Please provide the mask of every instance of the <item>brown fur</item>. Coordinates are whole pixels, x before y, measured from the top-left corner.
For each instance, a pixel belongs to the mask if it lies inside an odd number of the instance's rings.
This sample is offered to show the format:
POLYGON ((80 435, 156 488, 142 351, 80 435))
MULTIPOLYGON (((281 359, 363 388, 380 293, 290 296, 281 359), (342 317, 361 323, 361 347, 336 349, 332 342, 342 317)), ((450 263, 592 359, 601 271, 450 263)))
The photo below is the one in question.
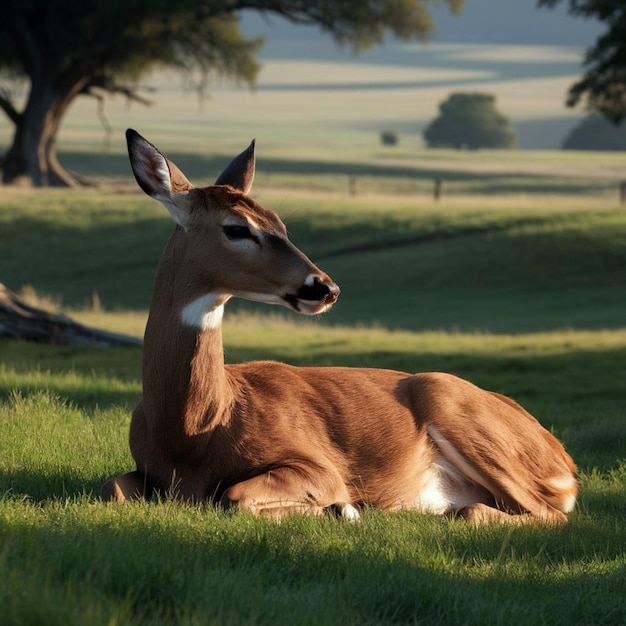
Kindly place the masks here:
MULTIPOLYGON (((319 513, 331 505, 366 504, 386 510, 411 509, 430 511, 432 487, 438 485, 433 502, 446 504, 435 512, 456 513, 476 523, 536 521, 563 523, 577 493, 576 468, 560 443, 518 404, 506 397, 483 390, 457 377, 440 373, 411 374, 385 370, 349 368, 299 368, 276 362, 254 362, 241 365, 224 365, 221 322, 208 329, 187 327, 180 319, 184 306, 208 293, 216 294, 216 307, 231 296, 296 294, 311 274, 326 286, 334 283, 287 240, 284 226, 277 216, 229 185, 196 189, 157 151, 167 164, 172 181, 159 182, 159 172, 135 172, 143 189, 176 204, 175 213, 183 216, 163 254, 157 273, 145 340, 143 364, 143 398, 132 414, 130 444, 137 471, 110 480, 103 488, 103 498, 121 501, 171 491, 187 499, 219 501, 224 507, 236 506, 275 518, 294 512, 319 513), (221 225, 226 217, 254 224, 262 234, 261 244, 237 247, 224 240, 221 225)), ((132 162, 136 150, 156 150, 146 142, 137 144, 131 135, 129 146, 132 162)), ((329 308, 323 299, 308 312, 329 308)))

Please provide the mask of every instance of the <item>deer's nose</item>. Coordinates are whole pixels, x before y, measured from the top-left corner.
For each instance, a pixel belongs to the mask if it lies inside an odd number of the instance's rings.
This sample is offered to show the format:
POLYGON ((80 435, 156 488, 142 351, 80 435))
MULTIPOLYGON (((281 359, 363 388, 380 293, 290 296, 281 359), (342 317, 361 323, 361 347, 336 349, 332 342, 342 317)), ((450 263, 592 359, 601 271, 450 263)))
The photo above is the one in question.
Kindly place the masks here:
POLYGON ((322 280, 319 276, 314 276, 309 278, 305 284, 301 286, 297 293, 297 298, 302 300, 323 302, 329 304, 333 304, 337 300, 340 293, 339 287, 333 282, 329 280, 322 280))

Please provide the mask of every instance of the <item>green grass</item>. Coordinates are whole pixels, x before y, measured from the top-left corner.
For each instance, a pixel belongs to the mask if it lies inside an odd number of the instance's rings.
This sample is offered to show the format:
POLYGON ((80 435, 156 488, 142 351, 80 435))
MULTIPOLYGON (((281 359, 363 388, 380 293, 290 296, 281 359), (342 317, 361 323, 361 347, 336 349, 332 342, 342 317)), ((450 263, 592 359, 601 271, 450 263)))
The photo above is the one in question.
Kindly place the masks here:
MULTIPOLYGON (((568 329, 622 328, 626 317, 626 212, 616 204, 547 199, 532 204, 525 200, 497 198, 478 206, 474 200, 435 205, 402 197, 365 196, 353 198, 292 192, 288 198, 272 191, 259 196, 266 205, 277 209, 287 223, 292 239, 340 284, 343 294, 334 310, 323 321, 331 324, 380 323, 388 327, 412 330, 453 330, 510 333, 568 329)), ((155 265, 173 226, 163 207, 139 194, 87 191, 72 193, 19 190, 0 198, 0 277, 14 291, 30 283, 39 293, 61 295, 64 306, 83 307, 97 293, 106 310, 148 308, 155 265)))
MULTIPOLYGON (((563 441, 581 469, 582 490, 579 503, 566 528, 474 528, 459 520, 365 510, 360 524, 296 517, 277 524, 246 515, 168 501, 124 506, 102 504, 97 496, 101 483, 112 475, 133 469, 126 438, 131 407, 141 396, 141 350, 54 347, 0 340, 0 606, 0 623, 69 625, 210 624, 415 624, 623 624, 626 620, 626 507, 626 212, 602 191, 595 197, 533 192, 547 174, 533 174, 533 161, 507 154, 499 168, 526 171, 529 193, 465 197, 461 185, 439 206, 424 196, 366 192, 349 199, 329 165, 310 174, 323 191, 299 190, 309 176, 285 163, 260 180, 258 199, 284 216, 294 241, 339 282, 343 293, 333 312, 309 321, 287 313, 259 314, 233 302, 224 321, 227 362, 271 358, 298 364, 372 366, 414 371, 446 370, 518 399, 563 441), (280 187, 293 177, 300 181, 291 192, 280 187)), ((83 323, 141 335, 156 262, 172 227, 164 209, 138 193, 121 190, 45 191, 4 189, 0 204, 0 279, 16 291, 28 285, 66 306, 83 323), (95 292, 104 310, 91 306, 95 292)), ((443 159, 441 169, 483 168, 479 189, 497 188, 496 156, 481 154, 469 165, 443 159)), ((557 157, 545 155, 548 175, 575 183, 598 165, 571 158, 567 175, 557 157)), ((392 190, 394 173, 371 169, 371 179, 392 190)))
MULTIPOLYGON (((0 594, 5 619, 11 624, 82 624, 369 623, 620 624, 626 617, 623 601, 626 559, 624 544, 626 466, 584 472, 580 505, 566 528, 475 529, 462 522, 406 513, 390 515, 368 510, 359 525, 328 519, 293 518, 279 525, 242 514, 225 514, 210 508, 168 502, 126 506, 104 505, 92 496, 106 477, 129 467, 130 459, 126 449, 127 403, 139 394, 139 381, 125 372, 139 367, 139 350, 88 351, 49 350, 10 342, 3 357, 15 366, 2 372, 2 379, 28 395, 5 395, 0 456, 2 460, 0 512, 0 566, 4 574, 0 594), (28 361, 40 361, 41 380, 25 367, 28 361), (103 381, 109 392, 101 398, 103 381), (102 373, 94 377, 92 366, 102 373)), ((455 362, 459 339, 467 363, 473 356, 475 373, 486 355, 500 352, 511 376, 511 355, 537 345, 537 353, 567 354, 569 346, 605 345, 609 337, 573 334, 560 341, 551 336, 528 338, 417 336, 441 362, 455 362)), ((234 341, 238 332, 255 325, 266 343, 279 342, 275 354, 306 362, 321 329, 288 327, 292 341, 287 341, 281 321, 235 319, 230 343, 245 345, 249 337, 234 341)), ((364 351, 386 346, 387 354, 409 352, 411 335, 343 330, 345 353, 351 352, 347 343, 368 341, 364 351)), ((564 437, 574 454, 591 445, 599 456, 616 459, 617 449, 607 454, 604 442, 564 437)), ((559 398, 564 426, 576 414, 576 382, 559 398)), ((333 329, 316 353, 325 356, 340 333, 333 329)), ((550 408, 553 399, 547 389, 538 391, 534 404, 550 408)), ((625 441, 623 429, 612 433, 613 440, 625 441)), ((621 423, 616 403, 611 423, 621 423)))
POLYGON ((82 500, 55 503, 43 508, 28 503, 13 507, 3 502, 4 524, 12 533, 13 544, 3 555, 9 570, 1 591, 5 616, 17 623, 78 624, 222 624, 227 623, 362 624, 399 623, 486 624, 618 624, 624 621, 624 556, 615 548, 621 536, 615 525, 596 523, 583 514, 566 529, 552 530, 498 528, 476 531, 458 522, 401 514, 392 516, 370 511, 357 526, 330 520, 294 518, 277 525, 243 515, 225 516, 201 507, 180 508, 170 503, 125 507, 107 507, 82 500), (38 576, 41 560, 51 564, 45 579, 38 576))

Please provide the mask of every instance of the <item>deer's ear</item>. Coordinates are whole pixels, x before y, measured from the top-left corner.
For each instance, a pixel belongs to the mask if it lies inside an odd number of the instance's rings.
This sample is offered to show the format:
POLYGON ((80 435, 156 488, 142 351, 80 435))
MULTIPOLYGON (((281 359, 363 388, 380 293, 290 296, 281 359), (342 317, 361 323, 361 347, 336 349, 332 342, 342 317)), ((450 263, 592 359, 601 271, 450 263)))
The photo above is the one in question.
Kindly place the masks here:
POLYGON ((129 156, 132 169, 138 184, 145 193, 159 201, 167 208, 173 220, 184 227, 188 217, 188 210, 187 193, 193 186, 175 164, 167 159, 157 148, 132 129, 127 129, 126 134, 129 156))
POLYGON ((253 139, 250 146, 233 159, 216 180, 216 185, 229 185, 247 194, 251 188, 255 173, 255 140, 253 139))

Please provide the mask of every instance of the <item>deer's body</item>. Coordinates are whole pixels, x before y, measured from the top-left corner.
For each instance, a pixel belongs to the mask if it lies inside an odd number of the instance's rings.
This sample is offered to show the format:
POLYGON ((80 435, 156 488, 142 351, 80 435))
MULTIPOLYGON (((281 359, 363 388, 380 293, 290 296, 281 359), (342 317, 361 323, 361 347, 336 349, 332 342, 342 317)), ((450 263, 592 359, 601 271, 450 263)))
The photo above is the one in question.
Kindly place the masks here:
POLYGON ((123 500, 171 490, 187 499, 214 501, 277 517, 294 512, 318 513, 333 505, 349 517, 357 516, 355 506, 366 504, 386 510, 411 509, 438 514, 458 513, 477 522, 534 520, 564 523, 578 491, 574 464, 559 442, 522 408, 510 399, 481 389, 462 379, 443 373, 410 374, 386 370, 351 368, 300 368, 274 362, 224 365, 221 326, 224 303, 233 295, 285 305, 304 313, 319 313, 332 306, 338 295, 338 287, 289 242, 280 219, 245 195, 251 183, 252 153, 241 153, 217 181, 235 184, 195 190, 174 165, 142 138, 130 132, 129 149, 137 179, 144 190, 164 203, 178 224, 159 264, 145 337, 142 400, 132 415, 130 445, 138 470, 111 480, 103 487, 103 498, 123 500))

